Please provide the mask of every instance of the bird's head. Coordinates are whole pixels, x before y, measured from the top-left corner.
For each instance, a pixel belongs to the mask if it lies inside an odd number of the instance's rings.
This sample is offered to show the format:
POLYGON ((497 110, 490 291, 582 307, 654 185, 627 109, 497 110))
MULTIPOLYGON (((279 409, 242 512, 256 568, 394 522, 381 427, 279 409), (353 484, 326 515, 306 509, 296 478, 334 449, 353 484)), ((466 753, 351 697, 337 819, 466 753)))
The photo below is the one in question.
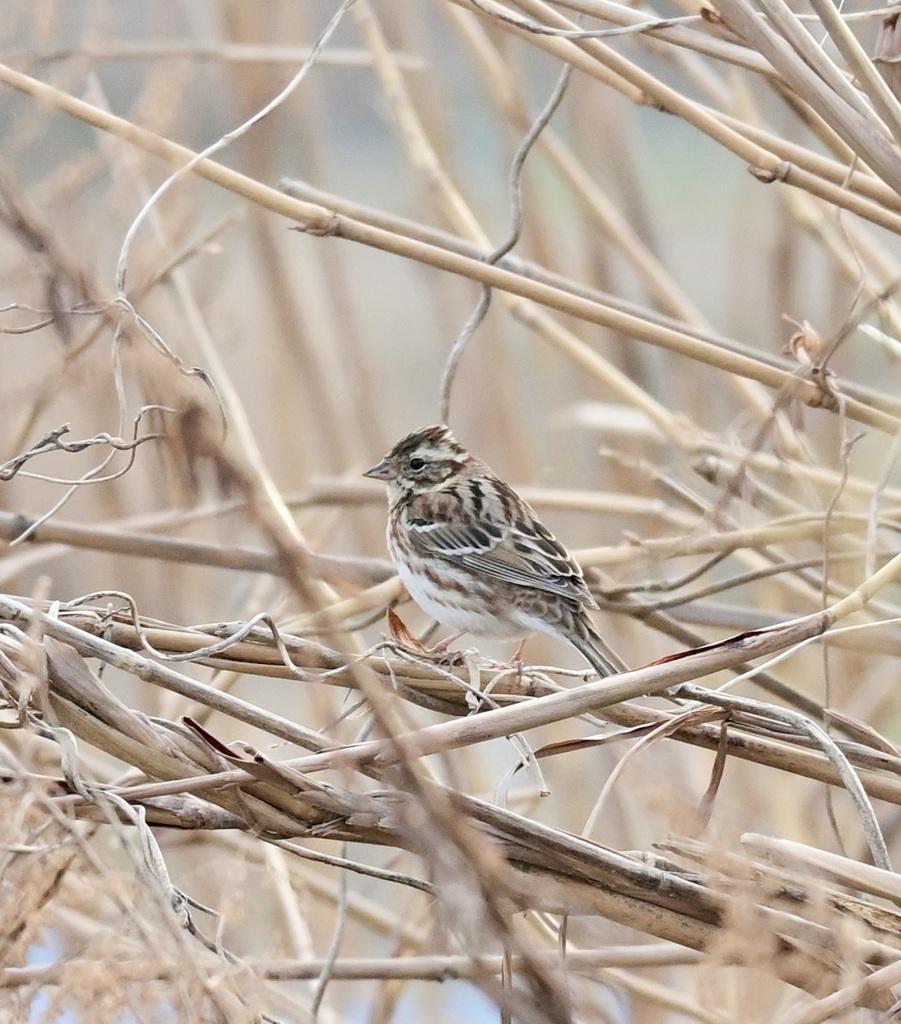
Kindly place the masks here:
POLYGON ((381 462, 367 471, 364 475, 387 483, 390 497, 395 501, 397 497, 439 490, 450 480, 476 463, 475 459, 453 436, 449 428, 443 424, 419 429, 398 441, 381 462))

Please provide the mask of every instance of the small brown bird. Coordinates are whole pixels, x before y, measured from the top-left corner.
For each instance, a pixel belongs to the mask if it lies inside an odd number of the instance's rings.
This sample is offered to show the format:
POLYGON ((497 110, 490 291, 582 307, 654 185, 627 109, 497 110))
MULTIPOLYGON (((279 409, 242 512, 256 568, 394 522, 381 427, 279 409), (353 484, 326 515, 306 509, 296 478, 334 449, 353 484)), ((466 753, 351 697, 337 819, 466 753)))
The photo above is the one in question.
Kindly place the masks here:
POLYGON ((457 632, 499 639, 525 639, 539 632, 564 638, 574 645, 602 677, 628 670, 595 629, 584 609, 597 607, 576 561, 543 525, 532 508, 482 462, 459 444, 446 425, 425 427, 401 439, 381 462, 363 475, 387 482, 389 503, 387 545, 398 572, 413 599, 430 615, 457 632))

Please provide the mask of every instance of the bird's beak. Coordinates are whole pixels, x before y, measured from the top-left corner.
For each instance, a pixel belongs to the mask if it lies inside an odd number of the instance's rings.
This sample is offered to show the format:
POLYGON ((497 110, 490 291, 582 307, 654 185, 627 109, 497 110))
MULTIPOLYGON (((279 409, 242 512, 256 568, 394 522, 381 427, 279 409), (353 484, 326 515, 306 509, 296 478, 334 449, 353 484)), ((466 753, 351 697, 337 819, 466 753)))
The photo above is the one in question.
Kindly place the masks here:
POLYGON ((388 481, 396 479, 397 473, 393 466, 385 459, 364 473, 363 476, 379 480, 388 481))

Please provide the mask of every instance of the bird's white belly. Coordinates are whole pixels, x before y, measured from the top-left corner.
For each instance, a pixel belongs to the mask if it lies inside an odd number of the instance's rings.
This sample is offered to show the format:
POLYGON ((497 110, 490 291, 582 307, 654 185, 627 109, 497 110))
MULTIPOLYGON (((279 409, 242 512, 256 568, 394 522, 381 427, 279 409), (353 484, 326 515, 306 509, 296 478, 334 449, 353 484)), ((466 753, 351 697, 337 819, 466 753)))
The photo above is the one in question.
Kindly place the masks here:
POLYGON ((414 573, 401 561, 397 561, 396 566, 400 577, 414 601, 427 613, 455 632, 461 632, 499 639, 522 639, 538 631, 541 627, 525 621, 518 611, 511 607, 504 608, 504 614, 491 614, 486 608, 484 602, 465 577, 461 577, 459 582, 451 577, 446 586, 438 586, 426 576, 414 573))

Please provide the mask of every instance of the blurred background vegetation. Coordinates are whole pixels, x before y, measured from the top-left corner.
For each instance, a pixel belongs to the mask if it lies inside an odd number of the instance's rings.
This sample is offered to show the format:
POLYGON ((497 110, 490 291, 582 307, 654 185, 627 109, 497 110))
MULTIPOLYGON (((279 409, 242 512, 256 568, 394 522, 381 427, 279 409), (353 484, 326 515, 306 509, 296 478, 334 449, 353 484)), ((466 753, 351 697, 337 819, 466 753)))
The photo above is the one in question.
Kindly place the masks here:
MULTIPOLYGON (((848 995, 850 983, 898 964, 901 936, 887 856, 898 853, 897 556, 901 185, 901 105, 894 94, 895 18, 890 9, 742 0, 714 4, 439 0, 268 0, 264 5, 230 0, 6 0, 0 31, 0 535, 3 834, 1 1003, 11 1021, 402 1020, 830 1020, 836 991, 874 1021, 893 1010, 895 975, 848 995), (441 384, 485 283, 499 285, 464 348, 448 394, 454 433, 524 494, 581 560, 602 604, 598 625, 631 666, 839 605, 835 632, 730 691, 766 703, 679 726, 706 704, 644 699, 586 722, 574 714, 507 741, 521 724, 432 758, 401 750, 408 778, 329 763, 314 779, 355 795, 377 784, 427 808, 420 830, 250 788, 266 813, 243 804, 240 790, 167 789, 201 797, 162 809, 141 786, 229 769, 228 754, 180 723, 188 715, 220 742, 252 742, 270 762, 386 735, 453 720, 478 722, 460 681, 496 689, 500 706, 586 682, 585 666, 564 646, 537 639, 526 650, 528 664, 565 666, 520 676, 472 659, 450 668, 382 647, 389 604, 419 636, 430 624, 403 596, 385 559, 383 490, 360 477, 402 433, 442 418, 441 384), (421 774, 518 816, 647 860, 670 833, 666 870, 704 890, 678 927, 635 909, 646 896, 570 868, 580 885, 611 889, 615 906, 544 893, 529 909, 522 852, 456 873, 471 837, 411 782, 421 774), (795 708, 836 737, 847 769, 875 799, 875 812, 843 793, 834 754, 769 708, 795 708), (285 668, 264 625, 238 651, 195 653, 264 612, 298 643, 295 669, 285 668), (772 863, 744 834, 763 833, 843 857, 841 870, 772 863), (525 750, 596 735, 612 722, 646 729, 618 743, 576 745, 511 776, 525 750), (428 880, 429 892, 304 858, 311 852, 428 880), (120 653, 134 652, 199 684, 190 693, 120 653), (184 163, 244 125, 211 159, 231 175, 184 163), (488 255, 509 236, 519 210, 522 224, 496 278, 488 255), (530 128, 537 137, 514 184, 510 170, 530 128), (107 642, 104 649, 52 630, 51 620, 107 642), (561 949, 586 957, 569 975, 553 959, 561 949), (320 734, 306 739, 238 702, 320 734), (363 677, 368 671, 398 708, 382 707, 363 677), (849 874, 876 859, 879 884, 849 874), (276 107, 249 123, 304 70, 276 107)), ((564 878, 537 833, 532 869, 564 878)), ((703 685, 729 684, 741 665, 735 664, 703 685)), ((504 661, 510 650, 485 643, 480 653, 504 661)))

